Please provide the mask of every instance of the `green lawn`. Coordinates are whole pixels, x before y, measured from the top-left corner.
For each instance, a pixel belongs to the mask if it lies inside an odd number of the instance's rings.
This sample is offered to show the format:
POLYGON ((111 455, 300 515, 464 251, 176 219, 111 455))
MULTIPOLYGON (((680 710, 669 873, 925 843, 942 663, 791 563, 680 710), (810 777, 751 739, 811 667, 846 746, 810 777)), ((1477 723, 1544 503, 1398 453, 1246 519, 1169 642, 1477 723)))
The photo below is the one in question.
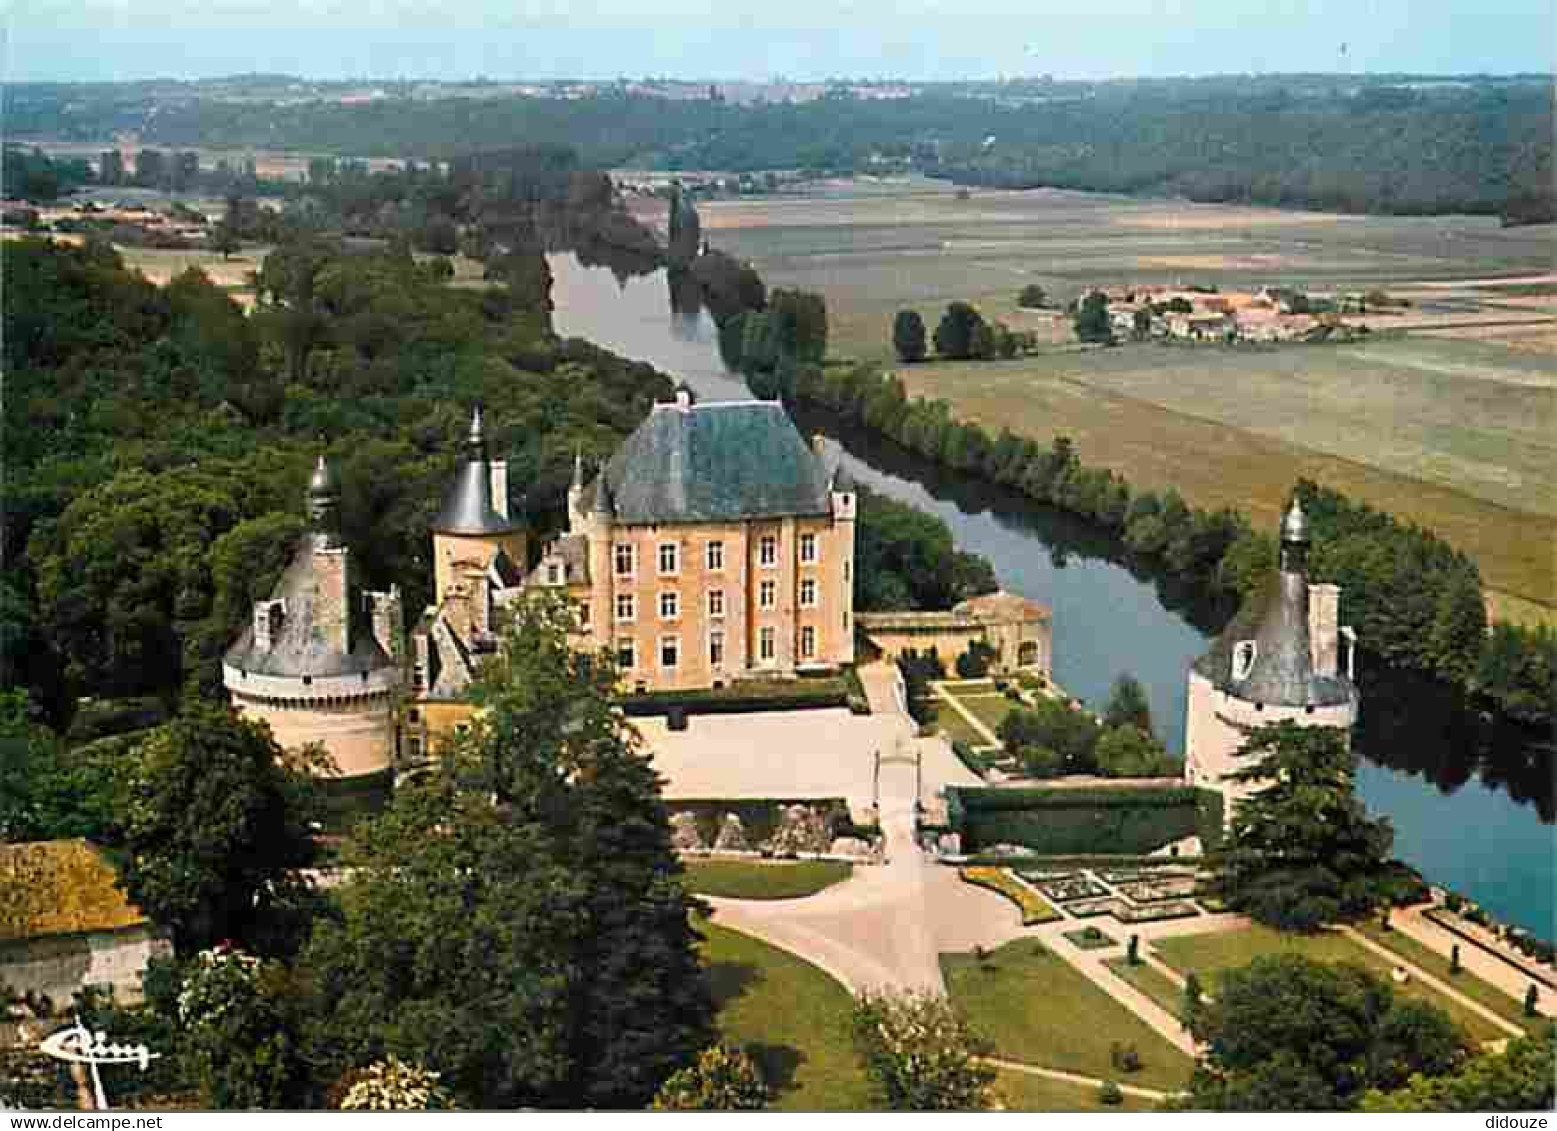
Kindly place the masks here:
POLYGON ((959 695, 959 702, 993 732, 998 734, 999 725, 1013 708, 1019 705, 1001 694, 959 695))
POLYGON ((1152 1000, 1158 1005, 1175 1017, 1183 1017, 1184 991, 1161 971, 1144 963, 1132 965, 1124 957, 1104 961, 1108 969, 1116 976, 1152 1000))
POLYGON ((1028 1112, 1138 1112, 1155 1110, 1155 1102, 1125 1094, 1121 1104, 1111 1106, 1101 1103, 1098 1097, 1098 1088, 1037 1076, 1022 1072, 1003 1070, 998 1075, 996 1086, 1006 1110, 1028 1112))
POLYGON ((796 1111, 867 1110, 872 1107, 869 1083, 854 1050, 850 1030, 852 999, 842 986, 810 963, 758 940, 707 921, 698 922, 705 938, 702 949, 717 1007, 716 1023, 721 1039, 754 1055, 775 1095, 771 1108, 796 1111))
MULTIPOLYGON (((1451 975, 1449 959, 1397 930, 1383 932, 1376 923, 1358 927, 1361 932, 1377 943, 1390 949, 1405 959, 1456 988, 1459 992, 1533 1034, 1544 1033, 1549 1022, 1546 1018, 1529 1018, 1524 1015, 1522 1002, 1466 970, 1451 975)), ((1470 948, 1463 946, 1462 955, 1470 948)))
POLYGON ((990 743, 987 738, 975 730, 954 707, 945 702, 938 702, 937 707, 936 726, 950 741, 961 741, 972 747, 986 746, 990 743))
MULTIPOLYGON (((1216 974, 1241 966, 1264 954, 1297 953, 1318 961, 1353 963, 1388 981, 1392 964, 1338 933, 1325 932, 1310 936, 1283 933, 1258 925, 1236 930, 1162 939, 1152 944, 1163 961, 1182 973, 1199 972, 1207 994, 1216 994, 1216 974)), ((1402 986, 1392 986, 1398 994, 1431 1002, 1445 1010, 1473 1041, 1480 1042, 1508 1037, 1505 1031, 1425 985, 1414 981, 1402 986)))
POLYGON ((1013 1060, 1105 1078, 1117 1076, 1109 1055, 1113 1041, 1135 1045, 1144 1067, 1120 1081, 1172 1091, 1183 1086, 1192 1067, 1191 1059, 1061 959, 1027 938, 1009 943, 995 951, 983 965, 970 954, 943 954, 940 962, 952 1001, 965 1011, 976 1030, 992 1042, 999 1055, 1013 1060))
POLYGON ((692 859, 685 861, 688 889, 697 895, 742 899, 769 900, 800 898, 811 895, 851 877, 852 864, 833 861, 766 861, 735 859, 692 859))

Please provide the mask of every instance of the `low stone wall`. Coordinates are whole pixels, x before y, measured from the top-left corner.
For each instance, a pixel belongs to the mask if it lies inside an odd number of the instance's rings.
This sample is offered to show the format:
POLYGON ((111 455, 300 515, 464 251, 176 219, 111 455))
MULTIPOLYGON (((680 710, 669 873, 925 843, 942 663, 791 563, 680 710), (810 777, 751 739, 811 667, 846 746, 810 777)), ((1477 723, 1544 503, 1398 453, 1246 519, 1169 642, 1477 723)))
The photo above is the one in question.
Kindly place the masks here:
POLYGON ((110 986, 119 1002, 133 1005, 142 999, 141 976, 150 958, 171 956, 172 946, 165 932, 144 924, 113 931, 54 936, 0 943, 0 980, 16 992, 46 995, 56 1011, 68 1008, 74 994, 89 986, 110 986))

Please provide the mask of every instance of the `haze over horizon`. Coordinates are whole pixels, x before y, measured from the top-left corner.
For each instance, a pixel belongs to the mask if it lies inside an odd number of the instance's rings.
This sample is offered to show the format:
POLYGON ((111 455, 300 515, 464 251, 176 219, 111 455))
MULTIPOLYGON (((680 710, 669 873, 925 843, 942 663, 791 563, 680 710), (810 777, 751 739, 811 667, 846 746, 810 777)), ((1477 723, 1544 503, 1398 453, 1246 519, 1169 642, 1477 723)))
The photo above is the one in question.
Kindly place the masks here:
POLYGON ((1552 72, 1557 19, 1548 0, 1505 0, 1489 12, 1476 0, 1226 0, 1111 0, 1035 5, 1019 0, 986 0, 972 8, 952 0, 901 0, 887 8, 857 0, 793 0, 784 6, 729 0, 715 12, 692 0, 603 0, 580 12, 562 0, 475 0, 457 7, 442 0, 386 0, 373 8, 376 26, 364 27, 362 8, 337 0, 14 0, 5 23, 4 70, 7 81, 122 81, 153 78, 197 79, 248 73, 281 73, 308 79, 597 79, 649 75, 675 79, 766 80, 778 75, 802 82, 841 76, 925 81, 1043 75, 1084 79, 1235 73, 1327 72, 1447 74, 1552 72))

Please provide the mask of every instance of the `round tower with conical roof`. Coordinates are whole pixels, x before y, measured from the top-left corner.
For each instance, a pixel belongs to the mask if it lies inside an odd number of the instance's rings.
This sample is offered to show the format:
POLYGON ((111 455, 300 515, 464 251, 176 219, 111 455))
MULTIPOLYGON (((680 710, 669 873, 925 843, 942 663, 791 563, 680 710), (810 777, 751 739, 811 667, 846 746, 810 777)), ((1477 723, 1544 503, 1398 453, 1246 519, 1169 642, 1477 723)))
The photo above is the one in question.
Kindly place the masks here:
POLYGON ((441 604, 468 575, 485 573, 500 553, 506 554, 517 571, 528 567, 526 537, 523 523, 511 512, 506 462, 489 459, 481 408, 475 407, 466 440, 465 457, 432 524, 436 603, 441 604))
POLYGON ((331 759, 330 774, 356 778, 390 771, 395 748, 394 699, 401 682, 399 650, 401 611, 399 591, 367 592, 357 586, 340 525, 340 481, 331 463, 321 454, 304 493, 308 530, 268 599, 255 603, 251 621, 223 657, 223 680, 235 708, 244 715, 266 721, 278 743, 289 750, 320 743, 331 759))
POLYGON ((1189 674, 1186 722, 1186 780, 1192 785, 1218 789, 1225 795, 1229 817, 1238 799, 1259 788, 1258 783, 1235 784, 1225 779, 1246 764, 1238 753, 1252 730, 1287 719, 1305 726, 1327 726, 1349 731, 1356 721, 1358 698, 1354 680, 1355 633, 1338 623, 1339 587, 1309 582, 1306 570, 1310 543, 1308 520, 1295 497, 1281 522, 1279 566, 1260 591, 1250 599, 1207 653, 1194 663, 1189 674))

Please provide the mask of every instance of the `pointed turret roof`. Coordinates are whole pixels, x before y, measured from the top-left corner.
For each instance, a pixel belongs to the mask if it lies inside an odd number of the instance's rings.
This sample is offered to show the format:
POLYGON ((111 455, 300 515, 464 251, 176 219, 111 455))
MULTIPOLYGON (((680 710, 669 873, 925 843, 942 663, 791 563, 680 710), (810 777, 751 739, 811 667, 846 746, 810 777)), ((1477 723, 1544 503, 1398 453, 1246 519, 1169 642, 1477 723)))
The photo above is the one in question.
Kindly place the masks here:
POLYGON ((493 502, 490 465, 486 447, 481 411, 478 405, 474 410, 467 440, 467 456, 445 496, 442 506, 432 524, 434 533, 465 535, 492 535, 509 533, 519 529, 519 524, 511 518, 505 518, 495 507, 493 502))
POLYGON ((1322 676, 1314 672, 1309 631, 1309 585, 1302 552, 1309 542, 1307 519, 1296 498, 1281 523, 1282 563, 1257 594, 1250 598, 1206 654, 1195 663, 1195 669, 1219 688, 1243 701, 1278 706, 1334 706, 1350 701, 1357 694, 1349 679, 1342 675, 1322 676), (1253 658, 1242 678, 1234 679, 1234 654, 1240 644, 1253 641, 1253 658))

